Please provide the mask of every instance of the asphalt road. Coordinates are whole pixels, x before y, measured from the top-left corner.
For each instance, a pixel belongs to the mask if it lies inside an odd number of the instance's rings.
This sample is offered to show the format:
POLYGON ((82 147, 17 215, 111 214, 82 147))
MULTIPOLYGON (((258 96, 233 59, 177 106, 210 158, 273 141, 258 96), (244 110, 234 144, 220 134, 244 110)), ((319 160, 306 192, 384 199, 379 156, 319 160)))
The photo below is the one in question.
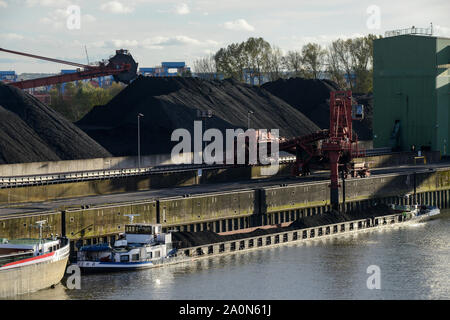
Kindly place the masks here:
MULTIPOLYGON (((318 182, 329 180, 329 171, 320 171, 306 177, 294 177, 270 179, 259 179, 236 182, 210 184, 191 186, 159 189, 127 193, 123 193, 66 199, 46 202, 19 204, 12 206, 4 206, 0 207, 0 217, 4 217, 19 214, 28 214, 40 212, 57 210, 63 207, 79 207, 83 205, 99 205, 109 203, 116 203, 149 200, 186 195, 187 194, 193 195, 207 193, 259 188, 263 187, 276 186, 282 184, 288 184, 318 182)), ((434 170, 440 168, 450 167, 450 162, 441 162, 436 164, 409 166, 405 166, 371 169, 372 175, 413 172, 415 171, 434 170)))

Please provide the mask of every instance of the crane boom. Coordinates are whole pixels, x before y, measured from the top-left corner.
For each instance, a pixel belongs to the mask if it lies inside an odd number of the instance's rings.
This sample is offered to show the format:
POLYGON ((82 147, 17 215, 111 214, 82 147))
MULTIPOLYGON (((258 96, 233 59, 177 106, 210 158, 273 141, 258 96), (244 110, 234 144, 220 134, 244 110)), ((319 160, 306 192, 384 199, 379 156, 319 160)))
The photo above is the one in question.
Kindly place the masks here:
POLYGON ((126 64, 116 69, 106 66, 90 69, 83 71, 73 72, 75 73, 64 74, 34 79, 26 80, 10 83, 9 85, 17 87, 21 89, 26 89, 52 85, 62 83, 95 78, 104 76, 109 75, 117 75, 130 69, 130 64, 126 64))
POLYGON ((47 61, 58 63, 75 66, 77 67, 84 68, 91 68, 92 66, 62 60, 41 56, 31 54, 27 53, 10 50, 2 48, 0 48, 0 52, 1 51, 18 55, 20 55, 47 61))
POLYGON ((124 49, 116 50, 116 55, 112 57, 107 61, 101 62, 97 65, 87 65, 46 57, 0 48, 0 51, 20 55, 43 60, 75 66, 84 69, 83 71, 79 69, 73 73, 56 75, 48 77, 20 81, 10 83, 10 85, 23 89, 27 89, 32 88, 57 84, 61 83, 94 78, 113 75, 115 81, 127 84, 134 80, 137 75, 137 67, 138 65, 128 51, 124 49))

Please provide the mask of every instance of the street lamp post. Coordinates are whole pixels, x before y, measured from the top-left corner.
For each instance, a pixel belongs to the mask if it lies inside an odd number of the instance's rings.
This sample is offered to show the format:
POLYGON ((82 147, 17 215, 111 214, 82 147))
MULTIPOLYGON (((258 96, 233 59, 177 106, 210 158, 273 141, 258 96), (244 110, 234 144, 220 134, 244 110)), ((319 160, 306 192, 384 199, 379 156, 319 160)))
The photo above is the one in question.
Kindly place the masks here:
POLYGON ((247 121, 248 119, 247 124, 248 124, 247 128, 250 129, 250 114, 253 114, 254 112, 249 110, 247 116, 247 121))
POLYGON ((145 116, 141 113, 138 113, 137 117, 138 127, 138 166, 139 170, 141 167, 141 152, 140 147, 141 149, 140 142, 140 117, 144 117, 145 116))
MULTIPOLYGON (((213 114, 213 110, 209 110, 205 111, 197 110, 197 117, 201 119, 202 123, 202 134, 204 134, 204 130, 205 132, 207 128, 206 125, 206 121, 208 118, 212 118, 213 114)), ((206 142, 202 140, 202 160, 203 158, 204 150, 206 146, 206 142)))

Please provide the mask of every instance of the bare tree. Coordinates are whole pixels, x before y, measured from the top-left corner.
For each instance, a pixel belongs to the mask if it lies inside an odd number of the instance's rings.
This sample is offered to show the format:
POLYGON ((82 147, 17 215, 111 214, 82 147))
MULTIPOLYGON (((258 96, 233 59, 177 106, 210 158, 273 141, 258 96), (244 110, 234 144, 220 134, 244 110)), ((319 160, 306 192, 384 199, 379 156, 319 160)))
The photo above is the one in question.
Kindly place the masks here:
POLYGON ((297 51, 288 51, 288 52, 283 58, 283 60, 284 68, 295 77, 302 76, 304 75, 302 56, 301 52, 297 51))
POLYGON ((255 38, 251 37, 244 43, 246 58, 247 56, 247 70, 254 76, 258 77, 258 84, 262 84, 262 75, 272 49, 269 43, 262 38, 255 38))
POLYGON ((325 65, 326 52, 319 44, 311 43, 306 44, 308 45, 303 46, 302 51, 302 60, 306 70, 306 76, 310 78, 317 79, 321 71, 322 72, 325 65))
POLYGON ((216 64, 215 62, 214 55, 208 55, 208 56, 195 60, 193 64, 194 70, 194 72, 198 74, 201 78, 210 79, 210 80, 214 79, 215 75, 217 72, 216 64))
POLYGON ((332 74, 336 79, 340 79, 342 73, 347 80, 347 85, 352 91, 361 92, 368 92, 372 90, 372 80, 373 48, 373 40, 378 37, 374 35, 367 35, 369 36, 345 40, 339 39, 333 42, 329 48, 328 53, 328 68, 332 70, 332 74))
POLYGON ((283 77, 283 58, 282 51, 277 47, 273 46, 267 57, 267 61, 264 70, 267 74, 270 81, 274 81, 278 79, 283 77))
POLYGON ((345 80, 345 74, 344 69, 341 62, 334 42, 333 43, 329 45, 327 52, 327 72, 329 73, 331 80, 332 80, 337 83, 340 88, 346 88, 347 84, 345 80))

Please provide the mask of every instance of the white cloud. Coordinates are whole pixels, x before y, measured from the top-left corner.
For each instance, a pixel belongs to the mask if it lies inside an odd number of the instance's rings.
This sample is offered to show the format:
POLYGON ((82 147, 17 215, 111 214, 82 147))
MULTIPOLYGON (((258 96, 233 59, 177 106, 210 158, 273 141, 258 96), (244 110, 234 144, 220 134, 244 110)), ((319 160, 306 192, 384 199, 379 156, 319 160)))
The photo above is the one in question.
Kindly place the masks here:
POLYGON ((109 40, 104 43, 104 46, 107 47, 122 48, 137 47, 139 44, 140 43, 136 40, 124 40, 112 39, 114 40, 109 40))
POLYGON ((324 47, 326 47, 336 40, 339 39, 347 40, 346 39, 362 37, 366 35, 359 33, 354 33, 352 34, 331 34, 327 35, 307 36, 292 36, 288 38, 289 44, 289 50, 293 49, 294 50, 301 50, 303 46, 309 43, 316 43, 324 47))
POLYGON ((116 39, 93 43, 89 46, 97 47, 114 48, 125 48, 136 47, 148 49, 162 49, 166 47, 173 46, 185 46, 208 47, 217 47, 221 44, 219 42, 212 40, 206 40, 204 41, 196 39, 183 35, 179 35, 177 36, 169 37, 161 36, 157 36, 140 40, 126 40, 116 39))
POLYGON ((239 19, 233 21, 225 22, 223 26, 227 29, 229 30, 238 31, 253 31, 256 29, 251 25, 244 19, 239 19))
POLYGON ((190 10, 187 4, 185 3, 180 3, 175 6, 175 13, 179 15, 185 15, 190 13, 190 10))
POLYGON ((4 1, 0 0, 0 8, 7 8, 8 6, 8 4, 4 1))
POLYGON ((62 28, 66 23, 66 19, 69 15, 69 11, 62 9, 56 9, 48 13, 48 17, 44 17, 39 20, 40 23, 48 25, 51 25, 53 28, 58 29, 62 28))
POLYGON ((0 38, 2 39, 9 40, 20 40, 24 39, 24 36, 14 33, 7 33, 5 34, 0 34, 0 38))
POLYGON ((433 32, 435 36, 448 37, 450 37, 450 28, 441 26, 439 25, 434 25, 433 28, 433 32))
POLYGON ((36 6, 45 7, 66 7, 70 5, 70 1, 66 0, 25 0, 25 4, 30 7, 36 6))
POLYGON ((130 13, 134 11, 134 8, 129 6, 127 6, 118 1, 111 1, 101 5, 101 10, 112 13, 117 14, 123 14, 130 13))
POLYGON ((82 19, 81 17, 82 22, 92 22, 96 21, 96 18, 93 16, 89 14, 82 15, 82 19))
POLYGON ((203 46, 216 46, 220 44, 213 40, 209 40, 203 41, 186 36, 182 35, 172 37, 159 37, 149 38, 144 40, 143 45, 158 46, 180 46, 184 45, 203 46))

